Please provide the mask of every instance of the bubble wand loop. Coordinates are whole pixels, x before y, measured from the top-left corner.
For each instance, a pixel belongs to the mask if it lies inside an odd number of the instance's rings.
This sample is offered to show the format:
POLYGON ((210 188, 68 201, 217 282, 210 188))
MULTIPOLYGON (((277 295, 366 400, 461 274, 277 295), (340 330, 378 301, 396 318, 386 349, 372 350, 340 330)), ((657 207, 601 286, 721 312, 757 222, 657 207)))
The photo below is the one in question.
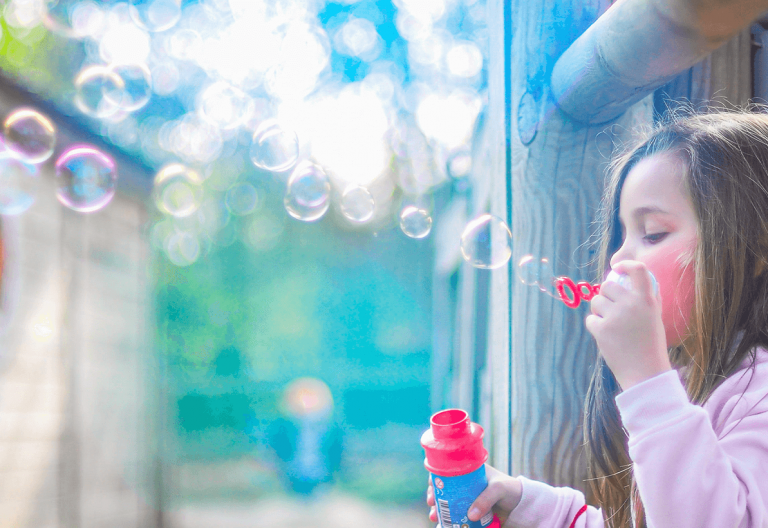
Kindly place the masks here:
MULTIPOLYGON (((576 284, 570 277, 562 276, 555 279, 554 284, 560 298, 566 306, 576 309, 579 306, 582 300, 589 302, 595 296, 599 294, 601 285, 597 284, 593 285, 585 281, 581 281, 576 284)), ((632 286, 628 276, 611 270, 606 277, 606 280, 616 282, 624 288, 631 290, 632 286)), ((652 273, 647 271, 652 283, 654 295, 658 294, 658 284, 656 279, 652 273)))
POLYGON ((560 298, 566 306, 574 309, 578 307, 582 300, 589 302, 595 295, 599 294, 600 288, 600 284, 593 285, 585 281, 581 281, 576 283, 568 277, 563 276, 555 279, 555 286, 560 298), (570 292, 566 292, 566 287, 570 292))

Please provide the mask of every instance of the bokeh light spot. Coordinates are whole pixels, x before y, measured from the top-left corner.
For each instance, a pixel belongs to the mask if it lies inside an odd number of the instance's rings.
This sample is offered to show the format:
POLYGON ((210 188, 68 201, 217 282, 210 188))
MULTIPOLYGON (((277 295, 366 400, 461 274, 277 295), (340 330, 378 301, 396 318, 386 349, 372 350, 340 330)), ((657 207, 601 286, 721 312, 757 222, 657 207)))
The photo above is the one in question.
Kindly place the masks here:
POLYGON ((163 167, 154 178, 153 195, 156 205, 160 211, 176 217, 187 217, 196 211, 200 205, 203 197, 202 180, 197 172, 181 164, 175 163, 163 167))

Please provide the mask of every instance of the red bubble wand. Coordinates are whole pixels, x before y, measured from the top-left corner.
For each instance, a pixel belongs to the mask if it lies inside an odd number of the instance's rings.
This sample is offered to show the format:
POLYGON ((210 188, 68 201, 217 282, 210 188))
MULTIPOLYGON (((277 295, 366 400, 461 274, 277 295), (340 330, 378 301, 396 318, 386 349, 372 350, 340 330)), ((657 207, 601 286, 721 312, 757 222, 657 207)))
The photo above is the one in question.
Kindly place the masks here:
POLYGON ((578 307, 582 300, 589 302, 595 296, 600 292, 600 284, 593 285, 585 281, 581 281, 576 283, 568 277, 563 276, 555 279, 555 286, 560 298, 566 306, 574 309, 578 307))
MULTIPOLYGON (((563 276, 555 279, 554 283, 560 298, 566 306, 573 308, 577 308, 583 300, 588 302, 600 293, 600 284, 593 285, 585 281, 581 281, 576 283, 568 277, 563 276)), ((629 290, 632 289, 631 281, 627 275, 611 270, 606 277, 606 280, 616 282, 623 287, 629 290)), ((658 284, 654 275, 648 270, 648 274, 651 280, 654 294, 658 294, 658 284)))

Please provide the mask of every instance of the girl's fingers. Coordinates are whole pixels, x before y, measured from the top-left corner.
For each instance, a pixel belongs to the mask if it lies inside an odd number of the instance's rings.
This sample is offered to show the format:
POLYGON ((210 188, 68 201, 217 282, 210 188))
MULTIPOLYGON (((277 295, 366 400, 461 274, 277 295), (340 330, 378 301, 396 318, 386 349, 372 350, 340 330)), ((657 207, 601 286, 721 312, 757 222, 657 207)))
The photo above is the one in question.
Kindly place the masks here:
POLYGON ((585 318, 585 326, 588 331, 595 337, 597 332, 599 332, 599 327, 602 322, 603 318, 597 315, 591 314, 585 318))
POLYGON ((436 511, 435 507, 432 507, 429 512, 429 517, 430 521, 434 522, 438 522, 437 514, 436 511))
POLYGON ((608 304, 612 302, 606 298, 600 295, 596 295, 590 302, 590 310, 592 314, 597 315, 602 317, 604 313, 604 310, 608 304))
POLYGON ((635 290, 645 295, 653 296, 653 285, 647 268, 644 263, 636 261, 621 261, 613 268, 618 272, 626 274, 629 278, 635 290))
POLYGON ((501 500, 506 491, 500 481, 492 481, 485 489, 475 500, 469 509, 468 518, 472 521, 478 521, 481 517, 490 512, 494 505, 501 500))
POLYGON ((617 283, 611 280, 612 281, 604 281, 600 286, 600 292, 598 296, 595 296, 595 298, 602 296, 608 300, 615 302, 620 296, 626 292, 626 289, 617 283))
POLYGON ((426 500, 428 505, 431 506, 435 506, 435 502, 433 490, 430 486, 427 491, 427 495, 426 500))

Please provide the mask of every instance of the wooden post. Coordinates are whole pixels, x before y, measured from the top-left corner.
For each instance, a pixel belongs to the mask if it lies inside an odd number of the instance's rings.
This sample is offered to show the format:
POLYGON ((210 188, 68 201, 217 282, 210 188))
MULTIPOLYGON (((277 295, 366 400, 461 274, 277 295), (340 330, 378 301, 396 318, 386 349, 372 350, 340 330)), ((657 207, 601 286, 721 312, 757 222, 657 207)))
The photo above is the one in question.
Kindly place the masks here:
MULTIPOLYGON (((637 125, 650 124, 654 118, 653 90, 670 82, 728 40, 738 36, 768 5, 767 1, 735 0, 712 4, 703 0, 621 0, 612 5, 610 1, 492 0, 488 3, 492 50, 489 78, 490 106, 498 109, 504 101, 506 122, 496 147, 498 159, 505 163, 496 169, 491 211, 508 220, 513 234, 513 255, 508 276, 493 275, 489 341, 493 374, 492 466, 556 485, 565 485, 586 491, 582 433, 583 402, 597 350, 583 324, 587 306, 574 310, 518 280, 514 269, 521 256, 549 257, 555 275, 566 275, 579 280, 594 280, 593 249, 589 244, 603 187, 605 164, 610 160, 615 145, 628 140, 637 125), (499 31, 505 20, 503 49, 499 53, 499 31)), ((744 53, 744 46, 735 45, 728 61, 744 53)))

